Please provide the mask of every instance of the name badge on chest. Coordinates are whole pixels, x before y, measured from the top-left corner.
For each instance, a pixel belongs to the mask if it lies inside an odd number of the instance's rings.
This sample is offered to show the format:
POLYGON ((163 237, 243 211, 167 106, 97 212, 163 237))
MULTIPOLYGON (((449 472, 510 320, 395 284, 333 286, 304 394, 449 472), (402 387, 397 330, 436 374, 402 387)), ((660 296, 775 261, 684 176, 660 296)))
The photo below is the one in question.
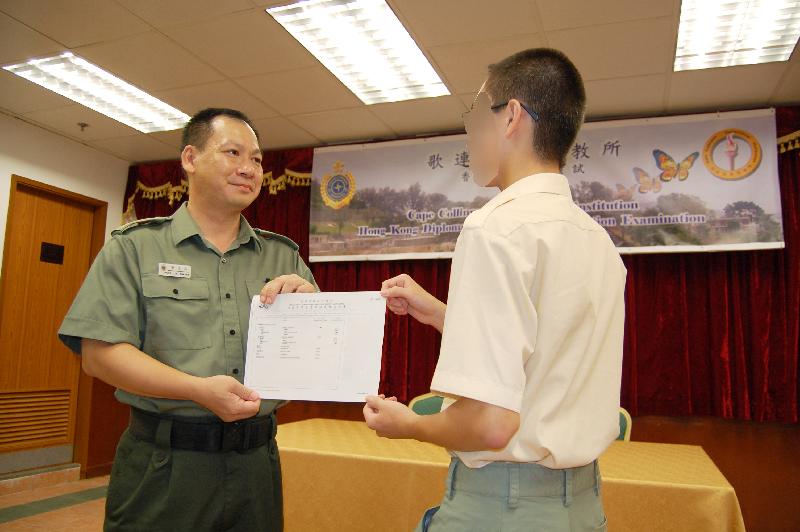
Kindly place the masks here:
POLYGON ((191 265, 186 265, 163 263, 158 263, 158 275, 168 277, 191 278, 191 265))

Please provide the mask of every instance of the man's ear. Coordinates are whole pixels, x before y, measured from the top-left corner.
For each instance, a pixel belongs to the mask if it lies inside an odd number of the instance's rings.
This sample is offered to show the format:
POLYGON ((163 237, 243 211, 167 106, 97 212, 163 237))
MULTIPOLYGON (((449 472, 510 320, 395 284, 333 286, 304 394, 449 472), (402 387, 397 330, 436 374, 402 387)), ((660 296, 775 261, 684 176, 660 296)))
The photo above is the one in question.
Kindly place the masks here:
POLYGON ((505 137, 510 140, 513 136, 518 135, 522 132, 524 123, 523 116, 526 112, 517 100, 511 99, 505 109, 505 116, 506 124, 505 137))
POLYGON ((187 175, 194 173, 195 169, 195 159, 197 155, 197 151, 195 147, 191 145, 186 145, 183 149, 181 153, 181 163, 183 168, 187 175))

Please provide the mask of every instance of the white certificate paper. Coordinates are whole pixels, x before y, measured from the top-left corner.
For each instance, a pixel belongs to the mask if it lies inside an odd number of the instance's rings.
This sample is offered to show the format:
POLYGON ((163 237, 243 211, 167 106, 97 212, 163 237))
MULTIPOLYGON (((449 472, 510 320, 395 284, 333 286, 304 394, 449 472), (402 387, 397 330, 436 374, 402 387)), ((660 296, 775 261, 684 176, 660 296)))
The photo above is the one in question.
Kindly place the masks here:
POLYGON ((366 395, 377 394, 380 374, 385 315, 385 299, 376 291, 359 292, 332 292, 279 294, 271 305, 262 304, 258 295, 253 298, 251 305, 245 368, 244 384, 257 391, 262 399, 304 400, 348 402, 363 402, 366 395))

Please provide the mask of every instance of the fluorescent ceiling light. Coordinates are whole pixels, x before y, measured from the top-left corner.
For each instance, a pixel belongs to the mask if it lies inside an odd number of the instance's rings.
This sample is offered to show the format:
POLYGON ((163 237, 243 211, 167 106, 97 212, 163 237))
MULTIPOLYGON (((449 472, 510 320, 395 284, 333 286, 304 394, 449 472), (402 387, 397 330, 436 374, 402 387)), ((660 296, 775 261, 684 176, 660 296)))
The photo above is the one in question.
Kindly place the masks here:
POLYGON ((359 98, 366 104, 398 101, 451 94, 408 32, 384 0, 305 0, 290 5, 271 8, 265 10, 278 22, 359 98))
POLYGON ((182 112, 122 80, 93 64, 69 52, 60 55, 27 61, 27 62, 3 67, 4 69, 144 133, 172 130, 183 127, 190 117, 182 112))
POLYGON ((682 0, 674 71, 688 70, 783 61, 788 60, 800 36, 800 0, 682 0))

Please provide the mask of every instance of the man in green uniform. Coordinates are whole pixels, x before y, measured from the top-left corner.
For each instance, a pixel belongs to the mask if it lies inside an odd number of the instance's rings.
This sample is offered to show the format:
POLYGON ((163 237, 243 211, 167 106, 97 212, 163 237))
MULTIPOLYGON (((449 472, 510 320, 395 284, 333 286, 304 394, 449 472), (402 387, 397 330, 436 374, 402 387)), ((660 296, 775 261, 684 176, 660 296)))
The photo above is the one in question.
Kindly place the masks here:
POLYGON ((118 400, 131 406, 131 423, 119 442, 111 475, 106 506, 105 530, 157 531, 206 530, 278 531, 283 529, 280 463, 275 438, 277 401, 262 400, 243 384, 250 302, 254 295, 271 304, 278 293, 318 291, 312 274, 298 254, 298 246, 286 237, 251 227, 240 213, 258 196, 262 183, 261 152, 257 133, 245 115, 231 109, 207 109, 194 116, 184 129, 181 161, 189 182, 189 201, 169 217, 141 220, 116 229, 94 262, 59 331, 59 338, 76 353, 81 354, 84 371, 116 387, 118 400))

